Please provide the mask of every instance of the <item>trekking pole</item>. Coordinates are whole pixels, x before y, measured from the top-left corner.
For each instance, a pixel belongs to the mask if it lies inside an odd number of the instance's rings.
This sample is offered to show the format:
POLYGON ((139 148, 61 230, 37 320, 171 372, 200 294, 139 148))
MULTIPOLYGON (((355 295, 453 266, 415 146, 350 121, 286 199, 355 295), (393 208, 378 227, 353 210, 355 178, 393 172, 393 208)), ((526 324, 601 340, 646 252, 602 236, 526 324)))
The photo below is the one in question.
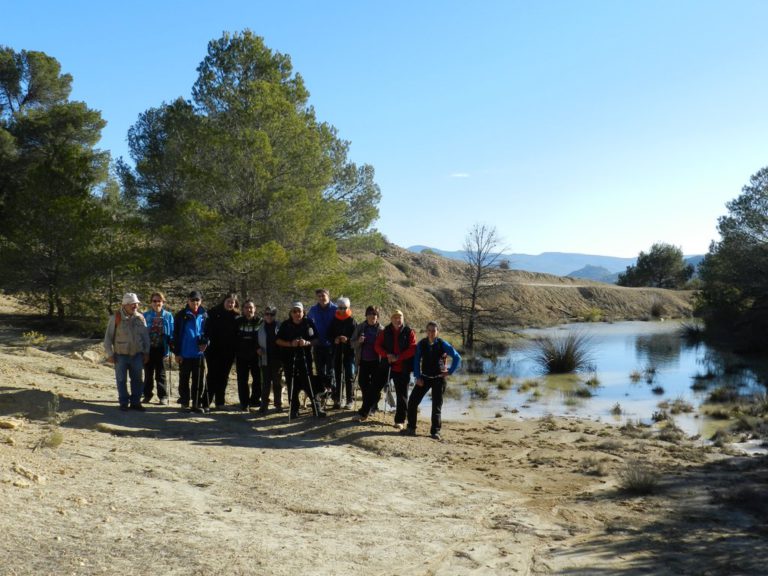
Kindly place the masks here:
POLYGON ((291 419, 291 415, 293 411, 292 394, 292 390, 295 385, 296 369, 297 358, 296 357, 296 350, 294 350, 293 360, 292 365, 292 375, 288 383, 288 402, 289 406, 288 415, 288 422, 290 425, 291 419))
POLYGON ((169 367, 168 374, 168 389, 166 392, 167 396, 165 397, 170 401, 172 394, 172 384, 173 376, 172 378, 173 370, 173 354, 171 353, 168 357, 168 363, 169 367))
POLYGON ((310 400, 312 404, 313 409, 313 413, 317 418, 319 411, 319 407, 316 403, 310 375, 309 370, 306 359, 306 355, 302 350, 301 354, 303 359, 309 392, 310 400))
POLYGON ((387 407, 388 403, 391 406, 390 400, 391 396, 390 381, 391 383, 391 364, 388 364, 388 369, 386 383, 386 390, 384 400, 384 412, 385 418, 387 413, 387 407))

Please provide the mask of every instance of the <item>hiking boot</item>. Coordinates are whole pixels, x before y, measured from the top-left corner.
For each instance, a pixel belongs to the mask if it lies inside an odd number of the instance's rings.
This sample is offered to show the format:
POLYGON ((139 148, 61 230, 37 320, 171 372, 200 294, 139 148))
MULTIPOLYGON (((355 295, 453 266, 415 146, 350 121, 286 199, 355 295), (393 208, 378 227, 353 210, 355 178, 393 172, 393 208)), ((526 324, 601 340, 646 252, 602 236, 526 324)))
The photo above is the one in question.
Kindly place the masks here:
POLYGON ((341 408, 341 404, 338 402, 334 402, 332 409, 335 410, 340 410, 341 408))
POLYGON ((144 404, 149 404, 153 396, 149 395, 151 396, 144 396, 141 402, 144 404))
POLYGON ((395 429, 400 430, 400 431, 404 429, 404 424, 402 423, 395 423, 394 425, 395 429))
POLYGON ((297 411, 291 411, 289 415, 291 419, 295 419, 299 418, 299 412, 297 411))
POLYGON ((356 422, 365 422, 368 418, 368 416, 366 415, 361 415, 359 414, 353 418, 353 421, 356 422))
POLYGON ((415 436, 416 434, 416 429, 414 428, 407 427, 399 431, 400 435, 409 436, 415 436))
POLYGON ((353 402, 349 402, 343 407, 347 410, 352 410, 354 409, 354 405, 353 402))
POLYGON ((442 440, 441 436, 439 432, 435 432, 431 434, 430 437, 435 440, 440 441, 442 440))
POLYGON ((193 406, 190 410, 190 412, 195 413, 205 414, 209 412, 209 410, 207 407, 199 406, 193 406))
POLYGON ((128 405, 122 405, 122 403, 119 407, 120 410, 123 411, 128 411, 129 408, 128 405))
POLYGON ((167 397, 162 397, 164 398, 159 398, 158 403, 161 405, 165 405, 165 406, 169 405, 169 401, 167 397))
POLYGON ((129 408, 132 410, 141 411, 146 411, 146 409, 140 404, 131 404, 129 408))

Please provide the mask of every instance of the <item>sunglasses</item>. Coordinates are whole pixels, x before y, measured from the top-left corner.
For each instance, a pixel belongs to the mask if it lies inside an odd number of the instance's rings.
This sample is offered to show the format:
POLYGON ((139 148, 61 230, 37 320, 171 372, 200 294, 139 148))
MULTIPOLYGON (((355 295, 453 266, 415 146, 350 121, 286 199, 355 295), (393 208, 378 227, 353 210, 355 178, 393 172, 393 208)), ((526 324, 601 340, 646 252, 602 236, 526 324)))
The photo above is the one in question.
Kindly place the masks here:
POLYGON ((336 307, 340 310, 344 310, 348 309, 347 307, 343 306, 338 306, 340 307, 336 307))

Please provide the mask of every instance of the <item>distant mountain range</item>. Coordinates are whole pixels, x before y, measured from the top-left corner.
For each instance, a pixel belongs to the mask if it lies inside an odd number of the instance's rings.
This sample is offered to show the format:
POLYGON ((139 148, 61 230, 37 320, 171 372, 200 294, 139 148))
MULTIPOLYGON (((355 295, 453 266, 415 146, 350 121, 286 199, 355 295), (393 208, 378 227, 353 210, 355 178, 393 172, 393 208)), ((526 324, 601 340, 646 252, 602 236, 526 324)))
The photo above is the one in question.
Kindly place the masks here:
MULTIPOLYGON (((567 276, 611 283, 615 283, 618 278, 618 274, 625 271, 627 267, 635 264, 637 259, 575 253, 551 252, 545 252, 537 255, 520 254, 516 253, 502 254, 500 260, 508 260, 510 268, 532 272, 546 273, 561 276, 567 276)), ((465 251, 447 251, 437 248, 420 245, 408 247, 409 251, 419 253, 425 250, 429 250, 445 257, 458 260, 465 260, 465 251)), ((686 257, 686 261, 696 267, 703 258, 703 254, 686 257)))

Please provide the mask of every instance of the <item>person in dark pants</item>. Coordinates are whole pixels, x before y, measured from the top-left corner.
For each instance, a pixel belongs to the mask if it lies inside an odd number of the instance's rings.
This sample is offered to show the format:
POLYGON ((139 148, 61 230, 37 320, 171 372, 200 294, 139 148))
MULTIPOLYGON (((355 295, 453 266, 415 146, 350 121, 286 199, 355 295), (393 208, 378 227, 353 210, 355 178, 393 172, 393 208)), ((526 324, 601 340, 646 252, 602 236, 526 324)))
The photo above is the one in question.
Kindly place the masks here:
MULTIPOLYGON (((322 384, 314 385, 312 379, 312 357, 311 348, 317 341, 317 332, 313 321, 304 315, 304 310, 302 302, 293 302, 289 318, 282 323, 277 334, 276 342, 283 352, 283 366, 290 395, 290 418, 296 418, 299 414, 299 391, 304 390, 312 399, 316 398, 322 384)), ((312 403, 313 414, 318 417, 323 417, 327 415, 322 410, 318 403, 315 399, 312 403)))
POLYGON ((391 316, 391 322, 377 337, 375 345, 376 352, 382 360, 381 366, 383 386, 387 386, 390 377, 394 382, 396 397, 395 427, 402 431, 406 419, 408 388, 416 346, 415 332, 404 323, 404 314, 399 310, 395 310, 391 316))
POLYGON ((241 410, 247 411, 250 406, 259 406, 261 402, 261 372, 259 364, 258 345, 258 332, 263 321, 255 313, 255 303, 251 300, 246 300, 242 306, 243 314, 237 318, 236 323, 237 328, 236 347, 236 369, 239 401, 241 410), (249 376, 252 380, 252 387, 249 387, 249 376))
POLYGON ((159 405, 168 405, 168 391, 166 387, 166 373, 164 363, 165 358, 170 355, 170 345, 174 330, 174 318, 170 311, 164 309, 165 297, 161 292, 154 292, 150 297, 150 309, 144 312, 150 339, 149 361, 145 366, 145 372, 143 396, 143 403, 148 404, 154 395, 154 385, 156 381, 159 405))
POLYGON ((230 293, 223 298, 220 304, 210 309, 206 329, 206 333, 209 339, 209 345, 205 354, 208 367, 208 391, 209 399, 214 402, 217 409, 223 408, 225 404, 225 396, 230 374, 235 358, 237 334, 238 299, 236 294, 230 293))
POLYGON ((352 336, 357 324, 352 315, 349 298, 341 297, 337 301, 337 308, 329 329, 329 338, 333 344, 333 352, 334 372, 336 385, 333 392, 334 409, 341 409, 341 397, 342 385, 345 386, 346 409, 352 409, 353 403, 353 391, 352 387, 355 367, 354 358, 354 353, 351 343, 352 336))
POLYGON ((447 377, 455 372, 461 362, 461 357, 449 343, 438 337, 439 329, 437 322, 431 321, 426 326, 427 338, 423 338, 417 345, 414 360, 414 375, 417 380, 409 399, 407 412, 408 422, 407 427, 400 433, 408 435, 416 435, 418 406, 428 391, 432 389, 432 405, 430 434, 433 439, 441 440, 441 413, 447 377), (447 358, 451 359, 449 366, 447 358))
POLYGON ((272 306, 266 306, 263 315, 263 322, 258 332, 258 352, 262 376, 261 404, 259 410, 260 414, 266 414, 269 404, 270 388, 273 395, 274 406, 278 412, 282 412, 282 364, 278 347, 276 342, 279 325, 276 321, 277 310, 272 306))
POLYGON ((362 395, 362 407, 358 412, 357 421, 365 421, 368 417, 371 408, 378 400, 382 385, 380 375, 380 362, 379 357, 375 350, 375 344, 378 334, 384 330, 384 326, 378 322, 379 310, 374 306, 367 306, 365 313, 365 321, 357 325, 351 339, 355 354, 356 364, 358 368, 358 382, 362 395))
POLYGON ((183 409, 188 409, 191 401, 193 412, 207 412, 209 404, 209 397, 205 390, 205 358, 204 354, 209 342, 205 333, 207 313, 202 305, 202 294, 194 289, 188 296, 187 304, 185 308, 177 313, 174 319, 174 336, 172 342, 173 350, 176 361, 180 365, 179 378, 179 397, 178 402, 183 409), (190 378, 192 382, 190 396, 190 378))
POLYGON ((330 326, 335 316, 336 306, 330 299, 329 291, 323 287, 314 291, 318 302, 310 308, 306 315, 315 324, 316 335, 313 341, 313 350, 315 365, 315 371, 322 387, 327 389, 332 387, 333 367, 333 352, 332 343, 329 337, 330 326))

